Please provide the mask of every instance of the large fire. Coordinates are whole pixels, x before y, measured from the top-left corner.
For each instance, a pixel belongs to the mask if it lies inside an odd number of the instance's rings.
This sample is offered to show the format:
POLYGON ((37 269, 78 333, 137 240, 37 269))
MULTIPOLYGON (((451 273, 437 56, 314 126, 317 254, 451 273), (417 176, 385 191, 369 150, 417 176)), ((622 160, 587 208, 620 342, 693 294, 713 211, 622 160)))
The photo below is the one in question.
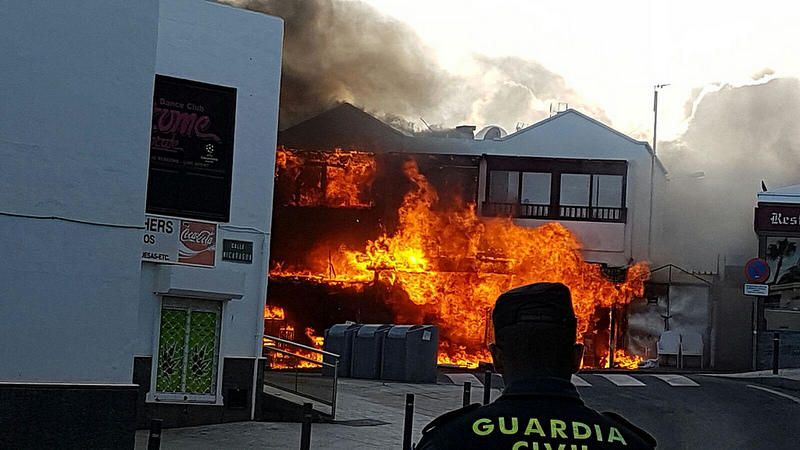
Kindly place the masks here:
POLYGON ((374 180, 376 169, 376 163, 373 154, 354 150, 348 151, 337 149, 331 152, 298 152, 279 146, 276 155, 276 163, 285 189, 291 193, 291 197, 285 200, 286 204, 294 206, 320 206, 350 208, 364 208, 372 206, 372 202, 365 197, 374 180))
MULTIPOLYGON (((291 368, 310 369, 320 368, 323 354, 285 344, 265 336, 263 340, 263 346, 269 351, 265 353, 269 361, 269 366, 273 369, 287 369, 291 368)), ((266 335, 291 341, 295 340, 295 329, 293 325, 287 322, 284 309, 278 306, 266 305, 264 310, 265 330, 266 335)), ((323 337, 316 336, 314 328, 306 327, 304 334, 316 349, 322 349, 323 337)))
MULTIPOLYGON (((582 257, 580 243, 566 227, 555 222, 532 228, 517 225, 509 218, 479 218, 473 205, 458 211, 440 212, 435 209, 439 196, 412 160, 403 166, 405 176, 414 184, 406 194, 398 211, 398 222, 394 233, 385 233, 358 249, 337 245, 332 253, 330 244, 312 253, 305 267, 287 267, 274 264, 269 275, 274 279, 288 277, 326 284, 355 284, 382 283, 391 293, 386 300, 393 309, 398 323, 433 323, 440 328, 439 363, 475 367, 482 361, 490 361, 485 344, 490 337, 489 314, 497 296, 510 288, 534 282, 562 282, 571 288, 580 339, 594 331, 593 315, 597 309, 623 305, 644 294, 644 282, 649 275, 647 264, 638 263, 629 267, 624 282, 614 283, 604 276, 599 265, 586 262, 582 257)), ((622 351, 615 361, 628 361, 622 351)), ((289 153, 279 158, 290 158, 289 153)))

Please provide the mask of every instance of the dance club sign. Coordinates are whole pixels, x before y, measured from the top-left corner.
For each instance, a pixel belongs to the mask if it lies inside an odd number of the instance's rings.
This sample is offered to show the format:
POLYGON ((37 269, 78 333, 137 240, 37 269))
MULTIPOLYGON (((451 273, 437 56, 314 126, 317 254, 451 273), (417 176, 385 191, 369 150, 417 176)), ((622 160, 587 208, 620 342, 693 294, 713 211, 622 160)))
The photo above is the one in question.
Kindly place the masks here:
POLYGON ((151 215, 146 215, 145 230, 143 237, 142 261, 150 262, 214 267, 215 263, 217 232, 217 225, 213 223, 151 215))
POLYGON ((229 221, 235 125, 236 99, 236 89, 189 80, 156 75, 154 91, 146 213, 220 222, 229 221))

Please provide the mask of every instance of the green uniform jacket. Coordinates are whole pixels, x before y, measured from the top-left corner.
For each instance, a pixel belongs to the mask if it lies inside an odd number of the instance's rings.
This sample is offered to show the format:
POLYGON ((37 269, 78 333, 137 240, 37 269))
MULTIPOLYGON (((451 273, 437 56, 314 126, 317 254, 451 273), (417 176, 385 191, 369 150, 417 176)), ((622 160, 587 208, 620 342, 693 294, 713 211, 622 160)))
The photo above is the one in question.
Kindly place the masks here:
POLYGON ((417 450, 445 449, 480 450, 498 449, 519 450, 558 450, 655 449, 656 440, 646 432, 614 413, 600 413, 584 405, 575 387, 566 379, 540 377, 510 384, 495 402, 485 406, 474 404, 438 417, 423 429, 423 437, 416 447, 417 450))

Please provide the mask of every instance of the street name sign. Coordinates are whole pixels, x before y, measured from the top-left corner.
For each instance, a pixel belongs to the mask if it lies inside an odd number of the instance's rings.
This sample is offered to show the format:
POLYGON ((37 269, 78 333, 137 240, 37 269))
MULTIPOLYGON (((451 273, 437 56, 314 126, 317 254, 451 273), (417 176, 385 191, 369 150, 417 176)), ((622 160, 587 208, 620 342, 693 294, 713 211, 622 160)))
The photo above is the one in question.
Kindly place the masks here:
POLYGON ((744 286, 744 295, 755 296, 769 296, 769 285, 763 284, 757 284, 746 283, 744 286))

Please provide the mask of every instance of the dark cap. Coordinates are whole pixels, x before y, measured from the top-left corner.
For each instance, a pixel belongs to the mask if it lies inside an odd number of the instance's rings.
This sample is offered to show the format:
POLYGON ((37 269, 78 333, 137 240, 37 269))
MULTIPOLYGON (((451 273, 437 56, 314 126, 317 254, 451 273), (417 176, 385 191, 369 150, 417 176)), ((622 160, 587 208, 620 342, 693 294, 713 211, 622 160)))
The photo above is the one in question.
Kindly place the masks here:
POLYGON ((568 287, 560 283, 535 283, 512 289, 500 295, 497 300, 492 315, 492 319, 495 332, 506 327, 519 324, 532 325, 559 326, 572 330, 576 329, 576 319, 572 305, 571 295, 568 287))

